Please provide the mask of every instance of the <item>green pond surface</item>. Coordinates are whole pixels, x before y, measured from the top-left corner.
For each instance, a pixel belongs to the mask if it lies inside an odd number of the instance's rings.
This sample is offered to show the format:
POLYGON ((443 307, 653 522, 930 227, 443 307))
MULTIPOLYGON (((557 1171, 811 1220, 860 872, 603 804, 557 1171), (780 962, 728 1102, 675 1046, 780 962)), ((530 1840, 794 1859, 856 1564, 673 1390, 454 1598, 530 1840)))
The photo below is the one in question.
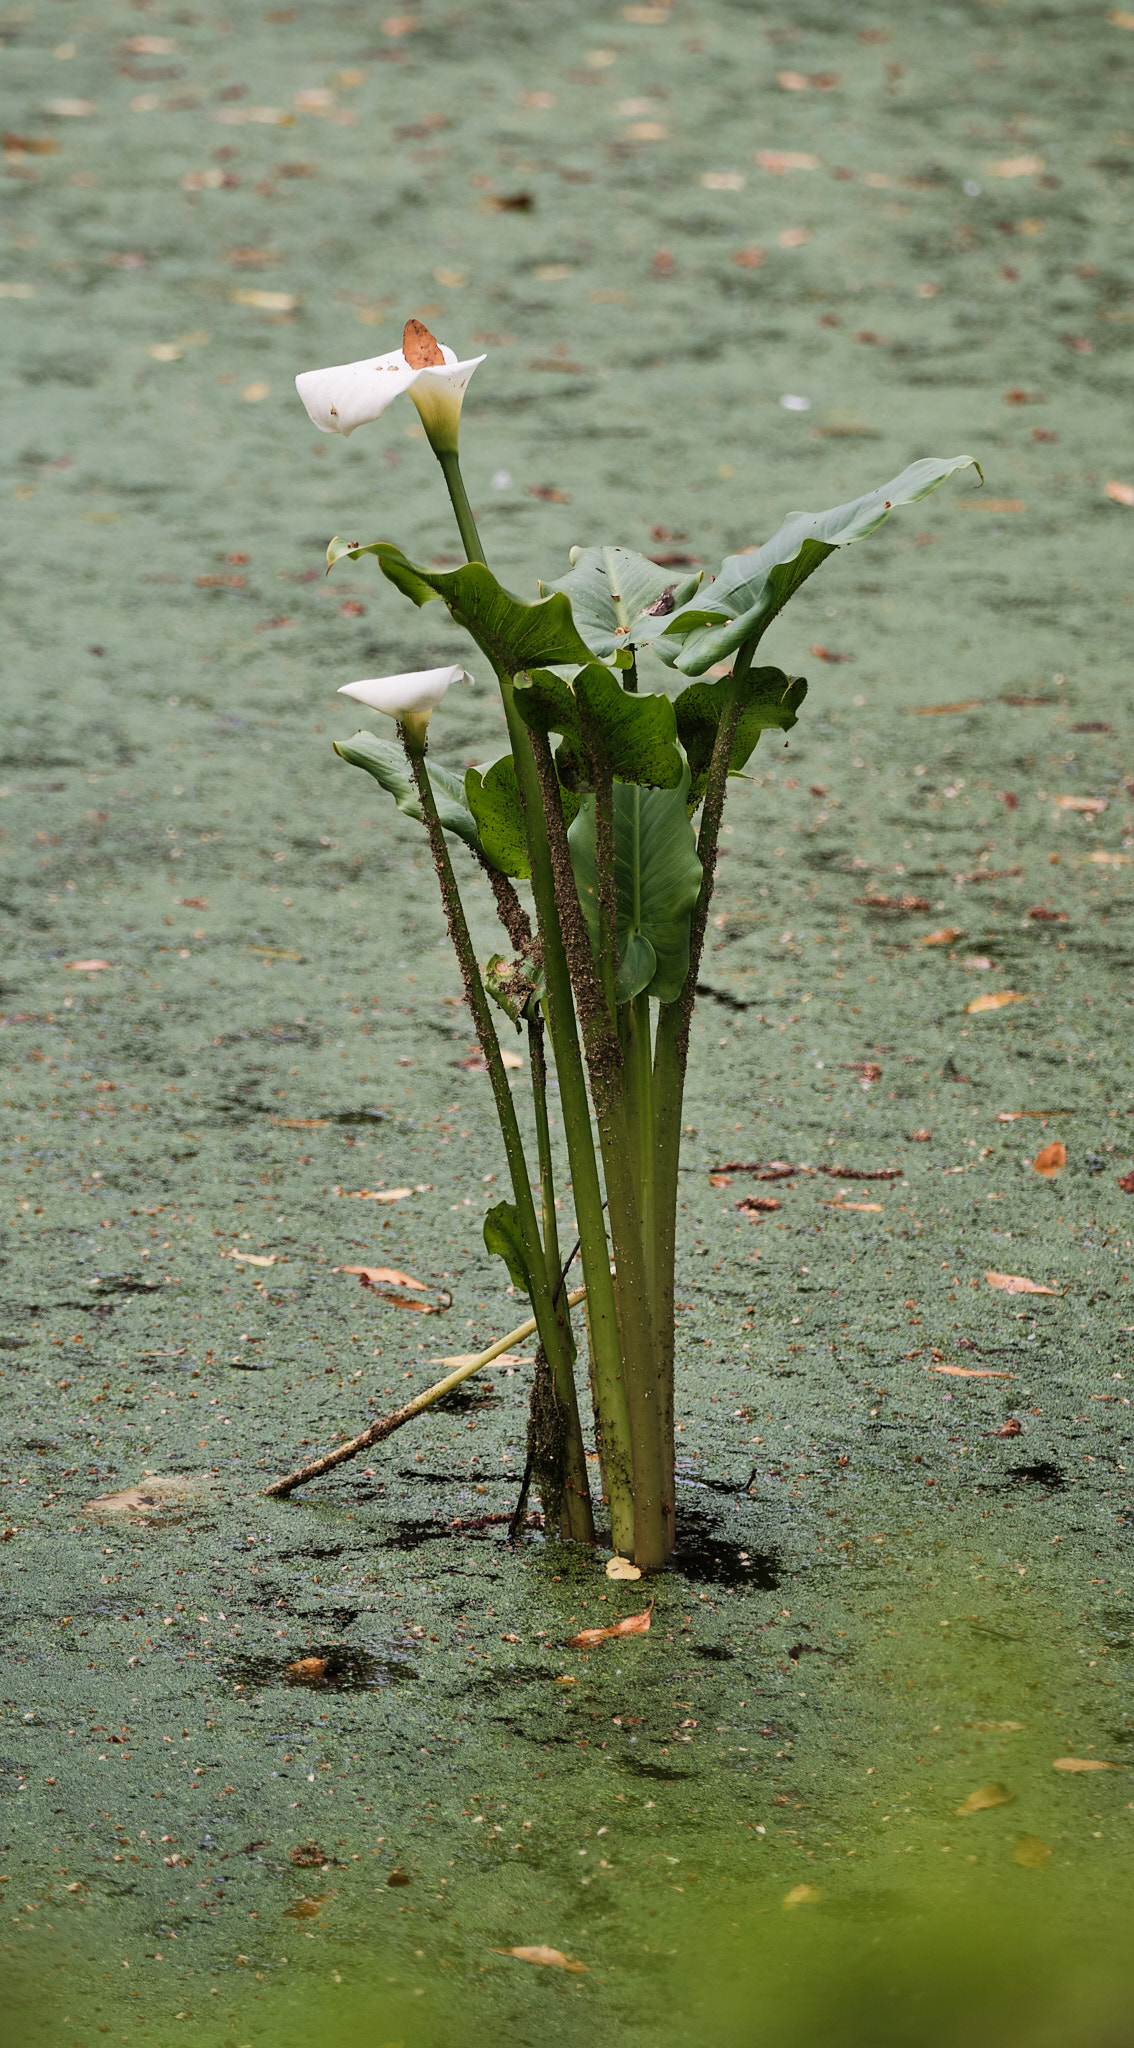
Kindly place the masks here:
MULTIPOLYGON (((504 2043, 1119 2048, 1133 2039, 1134 1586, 1132 1456, 1134 765, 1130 750, 1134 14, 1072 0, 607 6, 501 0, 232 8, 26 0, 3 8, 4 715, 0 738, 4 1162, 0 1983, 12 2042, 460 2048, 504 2043), (618 540, 683 567, 765 539, 786 512, 854 498, 928 451, 982 462, 824 568, 769 635, 765 655, 811 683, 790 744, 768 734, 731 798, 692 1046, 679 1246, 679 1553, 650 1585, 609 1582, 598 1559, 506 1531, 523 1467, 530 1344, 369 1456, 282 1503, 261 1488, 519 1323, 523 1310, 480 1236, 502 1175, 499 1143, 420 831, 330 749, 356 727, 336 685, 469 654, 439 605, 414 613, 367 560, 322 574, 330 535, 395 539, 426 561, 458 558, 446 500, 408 404, 346 442, 313 431, 291 389, 295 371, 396 347, 411 312, 481 365, 464 411, 465 470, 493 566, 519 594, 564 571, 572 543, 618 540), (434 1317, 384 1305, 346 1269, 371 1263, 409 1274, 434 1317), (572 1650, 568 1637, 646 1608, 650 1632, 572 1650), (86 1504, 161 1477, 131 1514, 86 1504), (1067 1163, 1048 1178, 1031 1161, 1058 1141, 1067 1163), (508 1954, 548 1946, 577 1969, 508 1954)), ((489 676, 450 694, 431 728, 434 757, 457 769, 504 749, 489 676)), ((484 956, 498 943, 487 891, 468 865, 470 917, 484 956)))

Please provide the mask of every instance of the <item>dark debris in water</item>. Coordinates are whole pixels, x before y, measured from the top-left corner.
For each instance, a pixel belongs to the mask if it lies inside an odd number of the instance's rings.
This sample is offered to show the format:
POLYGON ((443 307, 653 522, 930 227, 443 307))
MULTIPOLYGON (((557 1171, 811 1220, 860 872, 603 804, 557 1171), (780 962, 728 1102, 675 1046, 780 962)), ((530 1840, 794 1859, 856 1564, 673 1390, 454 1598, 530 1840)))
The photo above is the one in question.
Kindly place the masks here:
POLYGON ((275 1685, 296 1686, 315 1691, 356 1692, 378 1690, 417 1679, 418 1673, 409 1655, 395 1647, 387 1646, 379 1653, 340 1644, 312 1644, 271 1655, 249 1655, 228 1659, 221 1667, 222 1675, 243 1691, 262 1690, 275 1685))

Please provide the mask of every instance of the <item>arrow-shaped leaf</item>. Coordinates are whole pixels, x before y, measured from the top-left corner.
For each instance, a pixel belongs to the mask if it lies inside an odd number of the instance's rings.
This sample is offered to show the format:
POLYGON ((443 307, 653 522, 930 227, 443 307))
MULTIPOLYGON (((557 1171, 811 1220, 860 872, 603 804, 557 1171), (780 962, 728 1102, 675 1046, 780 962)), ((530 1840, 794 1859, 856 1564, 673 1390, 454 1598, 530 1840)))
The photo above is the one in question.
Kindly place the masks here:
POLYGON ((531 1293, 527 1254, 519 1221, 519 1212, 515 1204, 502 1200, 490 1208, 485 1215, 483 1227, 484 1242, 490 1254, 499 1256, 506 1262, 512 1284, 526 1295, 531 1293))
MULTIPOLYGON (((703 875, 688 814, 689 772, 686 766, 681 784, 673 789, 649 789, 634 783, 615 782, 613 790, 615 871, 618 950, 616 996, 621 1002, 643 992, 663 1003, 677 1000, 688 972, 690 921, 703 875)), ((599 910, 595 834, 595 798, 586 795, 568 835, 577 888, 593 946, 599 945, 599 910)))
POLYGON ((651 640, 657 628, 657 617, 663 617, 692 596, 702 580, 702 572, 676 580, 658 565, 632 550, 614 546, 571 549, 571 571, 564 579, 538 586, 544 596, 557 591, 569 597, 575 622, 595 654, 603 659, 651 640), (651 616, 658 605, 665 609, 651 616))
POLYGON ((705 592, 660 621, 652 645, 662 658, 686 674, 699 675, 715 663, 731 656, 751 635, 762 633, 799 587, 833 551, 875 531, 895 507, 924 498, 954 471, 967 466, 980 467, 973 457, 922 458, 884 486, 842 506, 818 513, 794 512, 762 547, 726 558, 717 578, 705 592))
POLYGON ((677 729, 672 702, 661 694, 626 692, 609 666, 591 662, 569 682, 542 670, 517 680, 514 700, 524 720, 536 731, 561 733, 574 744, 571 750, 573 761, 584 747, 588 723, 601 736, 611 773, 620 779, 661 788, 675 788, 681 783, 685 767, 676 741, 677 729))
POLYGON ((469 563, 449 573, 413 564, 395 545, 381 541, 355 546, 335 538, 327 549, 329 567, 344 556, 354 561, 364 554, 375 554, 384 575, 420 607, 437 597, 444 602, 456 622, 466 629, 497 669, 510 676, 537 665, 585 664, 594 658, 574 626, 569 598, 560 593, 530 605, 508 593, 483 563, 469 563))
POLYGON ((464 798, 475 821, 481 845, 489 860, 504 874, 521 879, 528 879, 530 871, 521 795, 513 759, 509 753, 485 768, 469 767, 464 778, 464 798))
MULTIPOLYGON (((402 749, 394 743, 361 730, 348 742, 334 742, 334 751, 347 762, 366 770, 394 797, 399 810, 420 823, 424 821, 419 799, 402 749)), ((430 762, 429 775, 442 827, 460 836, 474 851, 479 844, 476 818, 467 805, 461 778, 442 766, 430 762)))
POLYGON ((739 693, 742 706, 729 763, 730 774, 743 770, 764 729, 790 730, 798 722, 797 711, 808 689, 804 678, 791 678, 778 668, 766 667, 751 670, 740 686, 729 676, 710 683, 700 681, 689 684, 674 702, 678 734, 689 760, 692 779, 689 797, 690 810, 695 809, 703 797, 720 718, 739 693))

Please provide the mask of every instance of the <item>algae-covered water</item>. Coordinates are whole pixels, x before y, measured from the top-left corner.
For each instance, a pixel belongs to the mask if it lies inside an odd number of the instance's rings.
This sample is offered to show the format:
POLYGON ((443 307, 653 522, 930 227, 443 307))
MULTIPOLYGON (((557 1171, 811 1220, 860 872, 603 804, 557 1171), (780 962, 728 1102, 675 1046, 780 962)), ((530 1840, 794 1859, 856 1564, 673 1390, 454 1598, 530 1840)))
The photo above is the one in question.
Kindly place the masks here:
MULTIPOLYGON (((1130 588, 1133 16, 1095 4, 530 6, 191 8, 27 0, 4 11, 5 714, 0 748, 6 1140, 0 1950, 12 2038, 31 2045, 526 2042, 1121 2045, 1130 2039, 1132 1257, 1130 588), (396 346, 409 312, 482 365, 465 407, 465 466, 494 567, 524 594, 586 540, 705 560, 765 538, 785 511, 854 497, 925 452, 976 454, 987 485, 955 481, 825 568, 768 637, 768 656, 811 682, 791 743, 767 737, 731 801, 688 1088, 679 1263, 681 1533, 646 1634, 576 1652, 568 1636, 646 1605, 591 1557, 504 1535, 523 1469, 527 1366, 503 1361, 433 1416, 285 1504, 260 1488, 521 1320, 480 1232, 501 1159, 419 831, 329 750, 354 728, 336 685, 465 653, 438 605, 415 614, 366 562, 322 577, 330 534, 395 538, 427 560, 457 553, 443 497, 408 406, 346 442, 316 436, 293 396, 294 371, 396 346), (342 1268, 371 1262, 410 1274, 435 1317, 384 1306, 342 1268), (149 1497, 126 1515, 84 1504, 133 1486, 149 1497), (1030 1162, 1058 1140, 1067 1164, 1047 1179, 1030 1162), (769 1184, 740 1169, 775 1159, 798 1170, 769 1184), (505 1954, 545 1944, 578 1969, 505 1954)), ((436 756, 457 768, 503 747, 485 675, 434 721, 436 756)), ((477 943, 495 944, 489 901, 468 870, 477 943)))

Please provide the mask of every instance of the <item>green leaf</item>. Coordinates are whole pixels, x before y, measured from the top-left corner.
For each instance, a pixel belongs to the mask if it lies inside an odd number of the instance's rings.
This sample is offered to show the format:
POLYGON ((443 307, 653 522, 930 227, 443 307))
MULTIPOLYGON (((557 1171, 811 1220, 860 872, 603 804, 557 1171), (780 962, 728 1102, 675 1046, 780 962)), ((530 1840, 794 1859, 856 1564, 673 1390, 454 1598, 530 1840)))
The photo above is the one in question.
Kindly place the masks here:
POLYGON ((510 676, 539 664, 587 664, 594 657, 575 629, 569 598, 558 593, 543 601, 529 604, 509 594, 483 563, 469 563, 450 573, 412 564, 394 544, 379 541, 368 545, 352 545, 335 539, 327 550, 329 567, 344 556, 356 561, 362 554, 375 554, 384 575, 420 607, 437 597, 445 603, 453 619, 467 630, 498 670, 510 676))
MULTIPOLYGON (((420 823, 424 823, 420 802, 402 748, 394 743, 361 730, 349 742, 334 742, 334 751, 347 762, 366 770, 394 797, 399 810, 420 823)), ((428 770, 440 821, 445 829, 456 834, 476 851, 479 844, 476 819, 466 803, 462 779, 449 770, 431 762, 428 770)))
POLYGON ((885 485, 847 504, 819 513, 791 513, 776 534, 760 548, 725 558, 718 576, 705 593, 660 621, 652 645, 663 659, 686 674, 699 675, 715 663, 728 658, 753 634, 761 634, 804 581, 836 549, 874 532, 894 507, 924 498, 955 470, 968 466, 981 470, 972 456, 922 459, 885 485))
MULTIPOLYGON (((661 1002, 675 1001, 688 973, 690 921, 703 875, 687 810, 691 776, 686 765, 681 784, 675 789, 647 789, 631 782, 613 784, 615 878, 618 956, 616 994, 620 1002, 644 992, 661 1002)), ((598 881, 595 839, 595 798, 587 795, 568 834, 578 892, 594 949, 599 943, 598 881)))
POLYGON ((464 778, 464 798, 475 821, 481 847, 496 868, 513 878, 528 879, 530 872, 522 800, 512 755, 507 754, 485 768, 469 767, 464 778))
MULTIPOLYGON (((730 774, 744 769, 764 729, 789 730, 798 723, 797 712, 808 689, 805 679, 790 677, 776 667, 753 668, 739 688, 742 704, 729 765, 730 774)), ((689 760, 692 780, 689 798, 690 810, 695 809, 703 797, 720 719, 738 692, 731 676, 711 682, 691 682, 674 702, 678 734, 689 760)))
POLYGON ((584 748, 588 723, 601 735, 611 772, 620 779, 667 789, 680 785, 685 769, 676 740, 677 731, 672 702, 664 695, 630 693, 621 687, 614 672, 602 663, 588 663, 570 682, 539 670, 515 683, 515 703, 526 723, 537 731, 562 733, 569 742, 572 765, 584 748))
POLYGON ((519 1213, 515 1204, 502 1200, 487 1211, 483 1227, 484 1242, 490 1254, 501 1257, 506 1263, 512 1283, 519 1291, 530 1295, 531 1291, 526 1248, 520 1226, 519 1213))
POLYGON ((653 638, 657 626, 651 608, 664 602, 668 613, 691 597, 702 581, 702 570, 676 581, 665 569, 631 550, 614 546, 571 549, 572 571, 560 581, 539 585, 542 594, 559 591, 570 599, 575 622, 595 654, 604 660, 653 638))

